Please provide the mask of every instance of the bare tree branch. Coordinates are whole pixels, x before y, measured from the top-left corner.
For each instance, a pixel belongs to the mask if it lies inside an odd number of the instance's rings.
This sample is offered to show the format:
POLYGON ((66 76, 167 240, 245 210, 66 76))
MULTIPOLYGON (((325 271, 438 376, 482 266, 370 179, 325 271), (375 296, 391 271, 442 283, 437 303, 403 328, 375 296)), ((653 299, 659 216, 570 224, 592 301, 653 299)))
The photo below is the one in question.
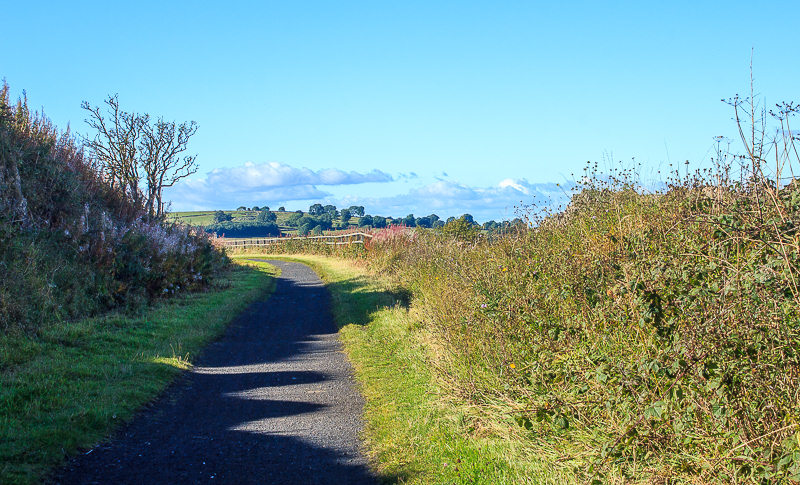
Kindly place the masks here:
POLYGON ((85 138, 84 143, 113 188, 120 191, 132 200, 136 206, 141 208, 148 217, 158 218, 163 215, 162 191, 164 187, 171 187, 178 181, 196 172, 198 168, 195 162, 196 156, 180 156, 186 150, 189 139, 197 132, 197 125, 194 121, 178 124, 160 118, 152 124, 148 114, 129 113, 120 109, 116 93, 105 100, 106 108, 105 112, 99 108, 83 101, 82 106, 89 114, 86 122, 95 132, 94 138, 85 138))
POLYGON ((179 180, 197 172, 196 156, 186 156, 181 158, 180 154, 186 150, 189 139, 197 132, 197 124, 193 121, 183 123, 177 126, 175 122, 167 122, 160 118, 156 123, 145 127, 142 147, 148 194, 147 205, 148 213, 155 217, 163 216, 162 190, 166 187, 171 187, 179 180))

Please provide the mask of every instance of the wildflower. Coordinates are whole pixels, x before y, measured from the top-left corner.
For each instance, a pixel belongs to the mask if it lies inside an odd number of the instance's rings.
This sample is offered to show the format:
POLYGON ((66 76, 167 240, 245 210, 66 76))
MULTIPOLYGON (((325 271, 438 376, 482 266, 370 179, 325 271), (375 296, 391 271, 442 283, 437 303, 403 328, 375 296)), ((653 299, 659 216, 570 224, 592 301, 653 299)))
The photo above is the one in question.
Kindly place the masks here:
POLYGON ((484 303, 479 306, 482 308, 487 308, 488 305, 484 303))
POLYGON ((509 366, 511 369, 515 369, 516 367, 514 363, 513 362, 509 364, 509 366))

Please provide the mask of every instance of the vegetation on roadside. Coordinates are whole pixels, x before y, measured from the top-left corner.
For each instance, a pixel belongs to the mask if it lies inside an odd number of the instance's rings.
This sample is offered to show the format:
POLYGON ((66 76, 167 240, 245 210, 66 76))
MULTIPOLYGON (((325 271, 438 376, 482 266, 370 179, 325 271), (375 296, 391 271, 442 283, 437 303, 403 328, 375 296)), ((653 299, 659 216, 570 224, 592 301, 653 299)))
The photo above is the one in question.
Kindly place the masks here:
POLYGON ((186 290, 202 290, 228 265, 225 256, 213 248, 205 234, 189 227, 163 224, 154 206, 161 194, 133 197, 130 175, 122 185, 120 172, 111 172, 110 161, 87 156, 69 132, 61 133, 43 115, 31 112, 24 97, 13 106, 9 101, 9 88, 4 83, 0 93, 0 274, 0 333, 15 332, 35 333, 49 324, 101 313, 115 307, 136 308, 148 302, 186 290))
POLYGON ((90 449, 133 415, 141 406, 154 399, 181 370, 189 368, 203 346, 221 334, 231 320, 251 302, 272 291, 277 269, 264 263, 239 265, 217 281, 210 292, 184 294, 160 303, 137 314, 113 313, 98 317, 58 323, 41 328, 36 335, 16 333, 0 335, 0 483, 40 483, 50 469, 78 451, 90 449))
POLYGON ((367 450, 381 478, 388 483, 427 484, 438 483, 503 484, 544 483, 561 484, 570 482, 570 474, 551 469, 546 457, 526 456, 513 441, 484 434, 477 436, 468 417, 469 409, 450 401, 445 401, 434 377, 430 361, 429 330, 421 326, 414 311, 409 312, 407 291, 392 285, 389 280, 376 276, 347 260, 305 255, 269 256, 301 262, 312 266, 324 280, 331 293, 335 320, 341 328, 340 335, 366 401, 365 411, 367 450))
POLYGON ((504 422, 517 425, 520 437, 545 450, 556 442, 557 467, 574 468, 583 480, 671 477, 720 481, 800 478, 797 423, 800 337, 794 281, 797 275, 797 236, 772 231, 793 226, 798 219, 792 200, 800 198, 795 185, 775 193, 780 205, 759 204, 752 198, 726 191, 724 200, 711 200, 705 187, 677 188, 661 196, 643 195, 631 190, 588 189, 574 199, 568 214, 543 221, 538 228, 488 244, 421 234, 374 244, 368 260, 377 271, 391 272, 414 293, 424 324, 438 336, 437 371, 453 396, 475 407, 476 428, 504 422))
MULTIPOLYGON (((293 249, 359 259, 376 274, 387 275, 412 294, 412 323, 428 331, 427 364, 446 399, 468 410, 461 433, 477 438, 491 436, 512 438, 521 456, 547 456, 553 471, 583 482, 737 482, 770 483, 800 481, 800 291, 800 184, 787 174, 797 165, 797 134, 788 126, 798 107, 790 102, 779 105, 768 115, 748 99, 733 98, 732 102, 745 149, 743 156, 719 153, 712 169, 672 178, 661 191, 646 191, 632 170, 603 175, 590 166, 567 210, 557 214, 528 213, 531 227, 491 239, 460 231, 386 231, 365 249, 307 244, 293 249), (778 124, 774 131, 762 130, 771 114, 778 124)), ((376 344, 376 358, 391 345, 376 344)))

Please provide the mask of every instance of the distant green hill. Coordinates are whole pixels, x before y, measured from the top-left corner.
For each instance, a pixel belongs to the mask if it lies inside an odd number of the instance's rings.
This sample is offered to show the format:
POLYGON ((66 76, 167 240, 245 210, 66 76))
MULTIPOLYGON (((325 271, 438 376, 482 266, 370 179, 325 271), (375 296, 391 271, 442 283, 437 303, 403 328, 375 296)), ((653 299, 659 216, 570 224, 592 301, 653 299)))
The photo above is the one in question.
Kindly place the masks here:
MULTIPOLYGON (((207 226, 214 223, 214 214, 217 210, 210 210, 206 211, 171 212, 168 216, 167 220, 196 226, 207 226)), ((260 211, 248 210, 224 210, 223 212, 232 216, 232 222, 245 222, 256 221, 260 211)), ((291 211, 271 211, 276 214, 279 227, 286 227, 285 222, 288 217, 295 212, 291 211)))
MULTIPOLYGON (((217 210, 210 210, 206 211, 195 211, 175 212, 168 214, 168 221, 202 227, 211 226, 214 222, 214 215, 217 210)), ((224 213, 232 217, 231 223, 256 223, 260 212, 255 210, 223 210, 224 213)), ((270 211, 276 214, 277 218, 276 222, 282 234, 296 234, 298 230, 297 227, 287 224, 288 218, 297 212, 295 211, 270 211)), ((351 217, 348 222, 352 226, 357 226, 359 219, 358 217, 351 217)), ((304 216, 308 216, 308 212, 302 212, 304 216)))

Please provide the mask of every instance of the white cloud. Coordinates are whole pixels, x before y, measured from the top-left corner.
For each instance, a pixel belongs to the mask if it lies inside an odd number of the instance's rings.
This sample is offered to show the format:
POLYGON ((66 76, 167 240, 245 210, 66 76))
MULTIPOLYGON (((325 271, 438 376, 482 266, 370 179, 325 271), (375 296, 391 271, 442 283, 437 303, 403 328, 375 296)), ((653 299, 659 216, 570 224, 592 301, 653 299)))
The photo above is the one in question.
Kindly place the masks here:
POLYGON ((248 162, 242 166, 227 168, 215 169, 205 178, 208 184, 226 191, 239 191, 243 189, 257 190, 274 187, 359 184, 371 182, 392 182, 392 176, 379 170, 374 170, 365 174, 352 171, 348 172, 336 169, 325 169, 316 171, 306 168, 298 168, 275 162, 260 164, 255 164, 248 162))
POLYGON ((240 166, 213 170, 206 177, 183 180, 174 187, 166 189, 165 198, 173 201, 172 210, 194 210, 230 208, 242 205, 246 206, 282 203, 292 201, 321 200, 331 196, 329 192, 321 190, 316 186, 335 186, 370 183, 385 183, 393 181, 393 176, 379 170, 373 170, 367 173, 349 172, 336 169, 325 169, 317 171, 306 168, 299 168, 275 162, 260 164, 246 163, 240 166))
POLYGON ((472 186, 447 178, 433 177, 426 180, 414 173, 390 175, 379 170, 363 173, 336 169, 314 170, 277 163, 254 164, 247 163, 241 166, 214 170, 205 177, 185 180, 165 192, 165 197, 173 201, 172 210, 230 209, 242 205, 287 205, 291 209, 304 208, 315 202, 330 203, 340 207, 363 205, 369 214, 399 217, 412 213, 419 217, 433 213, 443 218, 469 213, 478 221, 510 219, 518 216, 532 205, 552 207, 565 204, 569 198, 569 190, 574 184, 532 183, 523 178, 505 178, 491 186, 472 186), (356 190, 347 186, 367 183, 381 183, 380 187, 374 190, 367 186, 356 190), (421 184, 413 188, 408 189, 410 183, 421 184), (353 192, 368 195, 355 196, 353 192))
POLYGON ((493 186, 485 187, 474 187, 447 180, 439 180, 404 194, 387 197, 357 198, 348 198, 343 205, 357 204, 365 206, 370 213, 398 217, 411 213, 420 216, 435 213, 441 217, 457 216, 466 213, 472 214, 479 221, 508 219, 517 217, 531 205, 556 207, 569 201, 569 191, 573 184, 539 183, 531 183, 524 179, 506 179, 493 186))
POLYGON ((505 188, 509 187, 514 189, 527 195, 530 193, 528 189, 513 179, 505 179, 498 184, 498 188, 505 188))

